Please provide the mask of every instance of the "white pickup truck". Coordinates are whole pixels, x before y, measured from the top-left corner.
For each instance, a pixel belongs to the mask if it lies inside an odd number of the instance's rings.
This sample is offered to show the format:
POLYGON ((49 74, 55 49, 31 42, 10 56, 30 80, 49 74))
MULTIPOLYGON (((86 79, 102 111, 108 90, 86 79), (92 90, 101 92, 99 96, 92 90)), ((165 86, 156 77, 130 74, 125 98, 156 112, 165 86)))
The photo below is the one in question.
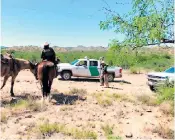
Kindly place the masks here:
MULTIPOLYGON (((58 66, 58 72, 61 76, 63 80, 70 80, 72 76, 74 77, 78 77, 95 78, 99 78, 100 74, 100 61, 95 59, 89 59, 86 58, 82 59, 78 59, 74 61, 71 63, 60 63, 56 66, 58 66)), ((120 67, 108 67, 107 70, 109 74, 108 75, 108 81, 112 81, 115 79, 113 78, 118 78, 122 77, 122 68, 120 67)))
POLYGON ((148 82, 148 84, 151 90, 154 90, 156 86, 161 85, 167 83, 165 84, 169 84, 174 85, 175 79, 175 67, 171 67, 163 72, 152 72, 147 74, 148 82))

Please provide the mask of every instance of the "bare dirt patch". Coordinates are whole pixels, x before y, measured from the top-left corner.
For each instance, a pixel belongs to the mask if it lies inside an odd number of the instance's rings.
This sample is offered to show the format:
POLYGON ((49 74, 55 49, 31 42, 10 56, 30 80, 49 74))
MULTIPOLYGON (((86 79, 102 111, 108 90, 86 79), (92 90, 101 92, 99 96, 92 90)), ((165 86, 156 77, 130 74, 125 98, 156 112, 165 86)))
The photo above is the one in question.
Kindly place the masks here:
POLYGON ((33 101, 39 102, 41 97, 40 87, 32 74, 28 71, 22 71, 18 76, 15 84, 14 91, 17 99, 23 101, 24 108, 15 110, 15 112, 13 107, 9 108, 9 107, 13 102, 11 99, 9 91, 10 89, 10 81, 8 81, 6 86, 1 92, 1 98, 0 102, 1 108, 1 139, 36 139, 42 133, 38 131, 41 125, 42 127, 42 132, 52 132, 52 135, 48 135, 40 138, 55 139, 61 139, 82 138, 113 139, 124 139, 128 138, 139 139, 159 139, 167 137, 172 138, 172 132, 174 131, 173 124, 173 117, 165 115, 165 112, 162 112, 159 105, 154 105, 154 101, 149 102, 150 97, 154 96, 155 93, 151 92, 146 84, 146 74, 140 74, 134 75, 124 71, 123 78, 114 80, 116 81, 110 83, 110 88, 105 88, 101 87, 98 80, 89 79, 85 80, 81 78, 75 78, 70 81, 66 81, 54 79, 52 90, 52 102, 45 107, 47 108, 42 110, 39 106, 28 103, 29 99, 28 100, 29 95, 33 101), (157 130, 160 123, 168 127, 164 133, 157 130), (59 129, 60 124, 64 124, 64 128, 71 128, 68 132, 63 129, 59 129), (49 128, 45 127, 45 123, 43 124, 46 119, 49 123, 49 128), (107 102, 106 106, 101 105, 102 101, 107 102), (99 97, 93 94, 101 94, 99 97), (102 95, 107 93, 108 96, 102 95), (58 124, 54 126, 53 124, 58 124), (152 130, 156 129, 156 131, 152 130))

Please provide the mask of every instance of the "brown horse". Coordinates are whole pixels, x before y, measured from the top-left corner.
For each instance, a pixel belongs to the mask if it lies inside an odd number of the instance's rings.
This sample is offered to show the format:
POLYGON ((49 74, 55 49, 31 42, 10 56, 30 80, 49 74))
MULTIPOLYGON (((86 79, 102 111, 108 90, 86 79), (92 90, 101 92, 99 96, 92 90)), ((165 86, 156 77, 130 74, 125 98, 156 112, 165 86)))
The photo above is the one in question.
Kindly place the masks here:
POLYGON ((2 55, 1 53, 1 77, 4 77, 3 83, 1 87, 1 89, 5 86, 7 81, 9 77, 12 77, 11 82, 11 91, 10 89, 11 96, 14 96, 13 88, 14 86, 14 82, 17 76, 20 71, 26 69, 30 69, 31 72, 34 73, 35 65, 31 63, 31 62, 27 60, 14 58, 10 55, 9 54, 7 55, 2 55))
POLYGON ((43 62, 42 60, 42 62, 38 64, 37 71, 37 76, 39 77, 37 77, 40 83, 42 90, 43 98, 47 97, 45 98, 49 97, 48 99, 50 99, 50 93, 51 88, 52 84, 54 78, 56 78, 57 74, 55 65, 52 62, 44 60, 43 62))

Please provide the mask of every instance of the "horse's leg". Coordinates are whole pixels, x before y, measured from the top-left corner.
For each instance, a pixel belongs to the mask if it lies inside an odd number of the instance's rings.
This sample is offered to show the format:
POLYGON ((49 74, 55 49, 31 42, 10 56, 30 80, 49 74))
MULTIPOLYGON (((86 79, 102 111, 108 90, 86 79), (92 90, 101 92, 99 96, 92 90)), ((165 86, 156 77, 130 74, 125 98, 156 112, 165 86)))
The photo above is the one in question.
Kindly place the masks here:
POLYGON ((49 80, 49 84, 48 88, 49 86, 48 93, 48 100, 50 101, 51 100, 51 96, 50 93, 53 80, 49 80))
POLYGON ((2 84, 1 89, 5 86, 7 81, 9 77, 10 76, 5 76, 3 82, 3 86, 2 84))
POLYGON ((12 97, 14 97, 15 96, 13 91, 14 83, 15 80, 17 75, 13 75, 12 77, 11 84, 11 88, 10 92, 12 97))
POLYGON ((42 82, 40 79, 39 82, 41 87, 42 97, 41 101, 42 100, 43 103, 44 99, 44 94, 42 82))

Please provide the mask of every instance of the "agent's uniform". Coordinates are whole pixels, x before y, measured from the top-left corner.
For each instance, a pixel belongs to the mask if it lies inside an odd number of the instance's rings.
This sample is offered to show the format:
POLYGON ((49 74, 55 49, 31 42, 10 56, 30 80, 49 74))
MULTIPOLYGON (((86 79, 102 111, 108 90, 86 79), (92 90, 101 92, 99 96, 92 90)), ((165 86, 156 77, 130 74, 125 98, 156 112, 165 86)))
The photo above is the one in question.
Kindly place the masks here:
POLYGON ((41 55, 42 60, 45 60, 50 61, 54 63, 55 63, 55 55, 56 57, 54 50, 48 46, 44 48, 41 55))
POLYGON ((108 74, 107 69, 108 65, 105 64, 103 60, 101 63, 101 67, 100 80, 101 86, 104 86, 105 83, 105 87, 109 87, 108 80, 108 74))

